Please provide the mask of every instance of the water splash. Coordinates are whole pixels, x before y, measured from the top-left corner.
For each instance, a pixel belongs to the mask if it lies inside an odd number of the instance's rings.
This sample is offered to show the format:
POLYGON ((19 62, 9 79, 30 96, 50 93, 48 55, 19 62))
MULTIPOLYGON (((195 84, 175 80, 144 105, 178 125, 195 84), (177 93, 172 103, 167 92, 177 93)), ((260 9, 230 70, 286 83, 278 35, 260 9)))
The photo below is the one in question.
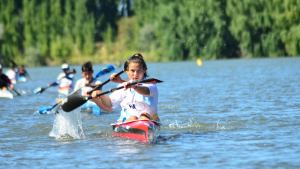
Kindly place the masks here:
POLYGON ((197 120, 191 119, 187 120, 189 121, 180 121, 176 120, 171 122, 167 122, 170 124, 166 125, 165 125, 164 129, 168 130, 183 131, 197 132, 197 131, 201 132, 206 131, 213 131, 228 130, 232 130, 243 127, 244 126, 242 121, 224 121, 220 120, 208 122, 202 122, 197 120))
POLYGON ((49 134, 50 137, 54 137, 54 138, 62 140, 77 139, 81 139, 85 138, 85 134, 84 133, 80 111, 75 111, 68 113, 65 112, 60 109, 55 115, 55 119, 53 125, 53 127, 50 133, 49 134))

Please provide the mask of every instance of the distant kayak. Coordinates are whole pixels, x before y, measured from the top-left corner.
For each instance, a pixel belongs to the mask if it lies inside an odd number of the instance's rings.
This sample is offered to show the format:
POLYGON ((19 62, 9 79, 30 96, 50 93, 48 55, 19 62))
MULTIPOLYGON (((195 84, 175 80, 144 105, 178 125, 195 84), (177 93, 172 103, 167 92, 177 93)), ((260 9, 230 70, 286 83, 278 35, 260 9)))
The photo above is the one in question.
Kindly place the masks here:
POLYGON ((0 90, 0 98, 14 99, 13 98, 13 94, 8 90, 0 90))
POLYGON ((24 76, 19 76, 17 79, 18 82, 26 82, 27 80, 28 79, 24 76))
POLYGON ((143 143, 154 143, 156 142, 159 135, 160 125, 159 123, 154 121, 148 120, 136 120, 138 121, 133 121, 124 123, 120 123, 112 124, 113 130, 113 136, 118 137, 135 140, 139 141, 143 143))
POLYGON ((88 101, 79 108, 81 108, 81 112, 86 113, 90 113, 97 116, 101 114, 101 110, 99 106, 95 103, 89 100, 90 101, 88 101))

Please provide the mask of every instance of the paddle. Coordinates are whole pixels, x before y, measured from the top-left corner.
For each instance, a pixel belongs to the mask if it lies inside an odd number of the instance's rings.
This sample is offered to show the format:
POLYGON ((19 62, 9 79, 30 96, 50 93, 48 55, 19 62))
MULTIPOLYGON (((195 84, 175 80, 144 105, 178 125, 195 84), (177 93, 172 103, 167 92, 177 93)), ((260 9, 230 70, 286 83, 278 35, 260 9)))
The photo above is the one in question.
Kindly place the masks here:
MULTIPOLYGON (((53 86, 49 85, 45 87, 39 87, 35 89, 34 89, 33 93, 34 91, 34 94, 37 94, 42 93, 47 89, 53 86)), ((52 82, 52 84, 53 84, 53 83, 52 82)))
MULTIPOLYGON (((72 95, 68 97, 65 103, 63 103, 61 107, 65 112, 69 112, 79 107, 85 103, 93 97, 89 96, 86 96, 72 95)), ((151 79, 146 79, 135 81, 131 83, 128 84, 128 86, 137 85, 135 84, 142 83, 159 83, 163 82, 163 81, 153 78, 149 78, 151 79)), ((103 92, 97 95, 97 97, 113 92, 120 89, 124 88, 124 86, 119 86, 121 87, 114 88, 109 90, 105 92, 103 92)))
POLYGON ((19 96, 21 96, 21 95, 15 88, 11 89, 19 96))
MULTIPOLYGON (((110 73, 110 72, 115 70, 115 67, 112 65, 108 65, 107 67, 102 69, 102 70, 98 72, 94 78, 94 80, 95 80, 101 76, 106 74, 110 73)), ((62 102, 59 102, 51 106, 45 107, 40 108, 37 112, 41 114, 46 114, 51 111, 58 105, 62 102)), ((111 80, 110 79, 106 80, 103 84, 102 82, 101 84, 96 86, 96 87, 101 85, 102 86, 109 82, 111 80)), ((67 97, 69 97, 73 95, 74 98, 77 94, 74 94, 79 90, 81 89, 78 89, 78 90, 74 92, 67 97)), ((120 72, 116 75, 117 76, 124 72, 122 71, 120 72)), ((95 89, 94 87, 93 91, 95 89)))
MULTIPOLYGON (((94 78, 95 79, 99 78, 101 76, 111 72, 115 70, 115 67, 114 66, 110 64, 111 65, 109 65, 105 68, 104 68, 98 72, 94 78)), ((52 82, 54 83, 49 83, 51 84, 45 87, 40 87, 36 88, 33 92, 36 94, 42 93, 47 89, 53 86, 56 86, 56 82, 52 82)), ((72 72, 69 73, 76 73, 76 71, 74 68, 72 72)))
POLYGON ((105 68, 104 68, 100 71, 98 72, 94 78, 95 79, 99 78, 101 76, 109 73, 115 70, 115 67, 111 64, 109 65, 105 68))
MULTIPOLYGON (((53 82, 51 83, 47 86, 43 87, 39 87, 35 89, 34 89, 33 93, 37 94, 41 94, 42 93, 47 89, 49 88, 57 85, 57 82, 53 82)), ((70 74, 75 74, 76 72, 76 70, 74 69, 71 71, 67 73, 70 74)))
MULTIPOLYGON (((105 68, 98 72, 94 78, 93 77, 93 81, 97 80, 100 76, 104 75, 111 72, 115 70, 115 67, 112 65, 108 65, 107 68, 105 68)), ((107 80, 103 83, 101 83, 97 85, 93 88, 91 92, 97 89, 94 89, 99 86, 101 86, 101 87, 110 81, 110 79, 107 80)), ((82 87, 78 89, 77 90, 72 92, 70 95, 76 94, 81 88, 84 88, 82 87)), ((119 76, 122 73, 124 73, 122 72, 124 71, 120 72, 115 76, 119 76)))
POLYGON ((51 106, 43 107, 38 110, 37 113, 42 114, 48 114, 48 112, 50 112, 57 106, 62 102, 57 102, 57 103, 51 106))
MULTIPOLYGON (((90 95, 93 91, 100 89, 106 84, 112 80, 109 79, 104 82, 95 86, 91 91, 90 91, 86 93, 90 95)), ((120 75, 125 71, 123 70, 119 72, 115 75, 116 77, 120 75)))
MULTIPOLYGON (((95 86, 91 91, 87 92, 88 95, 92 94, 93 91, 100 89, 106 84, 109 82, 110 82, 110 78, 106 80, 106 81, 95 86)), ((67 99, 67 103, 69 100, 70 99, 74 100, 73 99, 77 100, 76 99, 76 98, 81 97, 85 97, 83 96, 82 96, 75 94, 77 92, 73 92, 73 94, 70 94, 67 99)), ((117 76, 115 77, 120 76, 123 72, 124 74, 124 70, 122 70, 114 76, 117 76)), ((82 104, 78 106, 78 107, 82 105, 82 104)), ((83 105, 85 103, 84 101, 83 105)))

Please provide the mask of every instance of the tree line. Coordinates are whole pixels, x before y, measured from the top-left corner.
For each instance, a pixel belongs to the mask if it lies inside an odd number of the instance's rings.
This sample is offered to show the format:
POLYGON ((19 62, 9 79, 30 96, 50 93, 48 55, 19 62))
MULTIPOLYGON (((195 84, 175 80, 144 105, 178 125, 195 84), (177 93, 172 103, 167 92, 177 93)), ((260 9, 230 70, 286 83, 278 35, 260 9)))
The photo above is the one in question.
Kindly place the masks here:
POLYGON ((198 58, 209 59, 265 57, 298 56, 300 51, 300 1, 296 0, 188 0, 104 0, 49 0, 45 1, 35 0, 0 0, 0 61, 5 63, 13 60, 30 65, 44 65, 59 64, 63 62, 67 62, 76 64, 86 60, 91 60, 97 63, 118 62, 123 60, 133 53, 138 52, 144 53, 147 60, 152 61, 164 61, 187 60, 198 58))

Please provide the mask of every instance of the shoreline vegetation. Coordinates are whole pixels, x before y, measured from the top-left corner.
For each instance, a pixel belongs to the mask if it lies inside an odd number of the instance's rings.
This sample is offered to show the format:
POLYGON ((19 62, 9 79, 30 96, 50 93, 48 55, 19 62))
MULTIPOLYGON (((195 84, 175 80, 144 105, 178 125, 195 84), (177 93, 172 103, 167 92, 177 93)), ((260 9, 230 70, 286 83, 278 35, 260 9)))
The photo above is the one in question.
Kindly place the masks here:
POLYGON ((71 64, 81 64, 86 61, 90 60, 97 64, 113 63, 119 65, 129 56, 137 52, 143 53, 147 62, 183 61, 200 59, 205 60, 240 58, 281 57, 285 56, 296 57, 300 56, 300 47, 299 43, 300 35, 300 1, 294 0, 279 1, 275 0, 262 1, 242 0, 191 0, 187 1, 177 0, 172 1, 168 0, 109 0, 105 1, 67 0, 52 0, 48 1, 30 0, 12 0, 8 1, 0 1, 0 62, 5 66, 10 66, 12 61, 29 66, 52 66, 67 62, 71 64))

